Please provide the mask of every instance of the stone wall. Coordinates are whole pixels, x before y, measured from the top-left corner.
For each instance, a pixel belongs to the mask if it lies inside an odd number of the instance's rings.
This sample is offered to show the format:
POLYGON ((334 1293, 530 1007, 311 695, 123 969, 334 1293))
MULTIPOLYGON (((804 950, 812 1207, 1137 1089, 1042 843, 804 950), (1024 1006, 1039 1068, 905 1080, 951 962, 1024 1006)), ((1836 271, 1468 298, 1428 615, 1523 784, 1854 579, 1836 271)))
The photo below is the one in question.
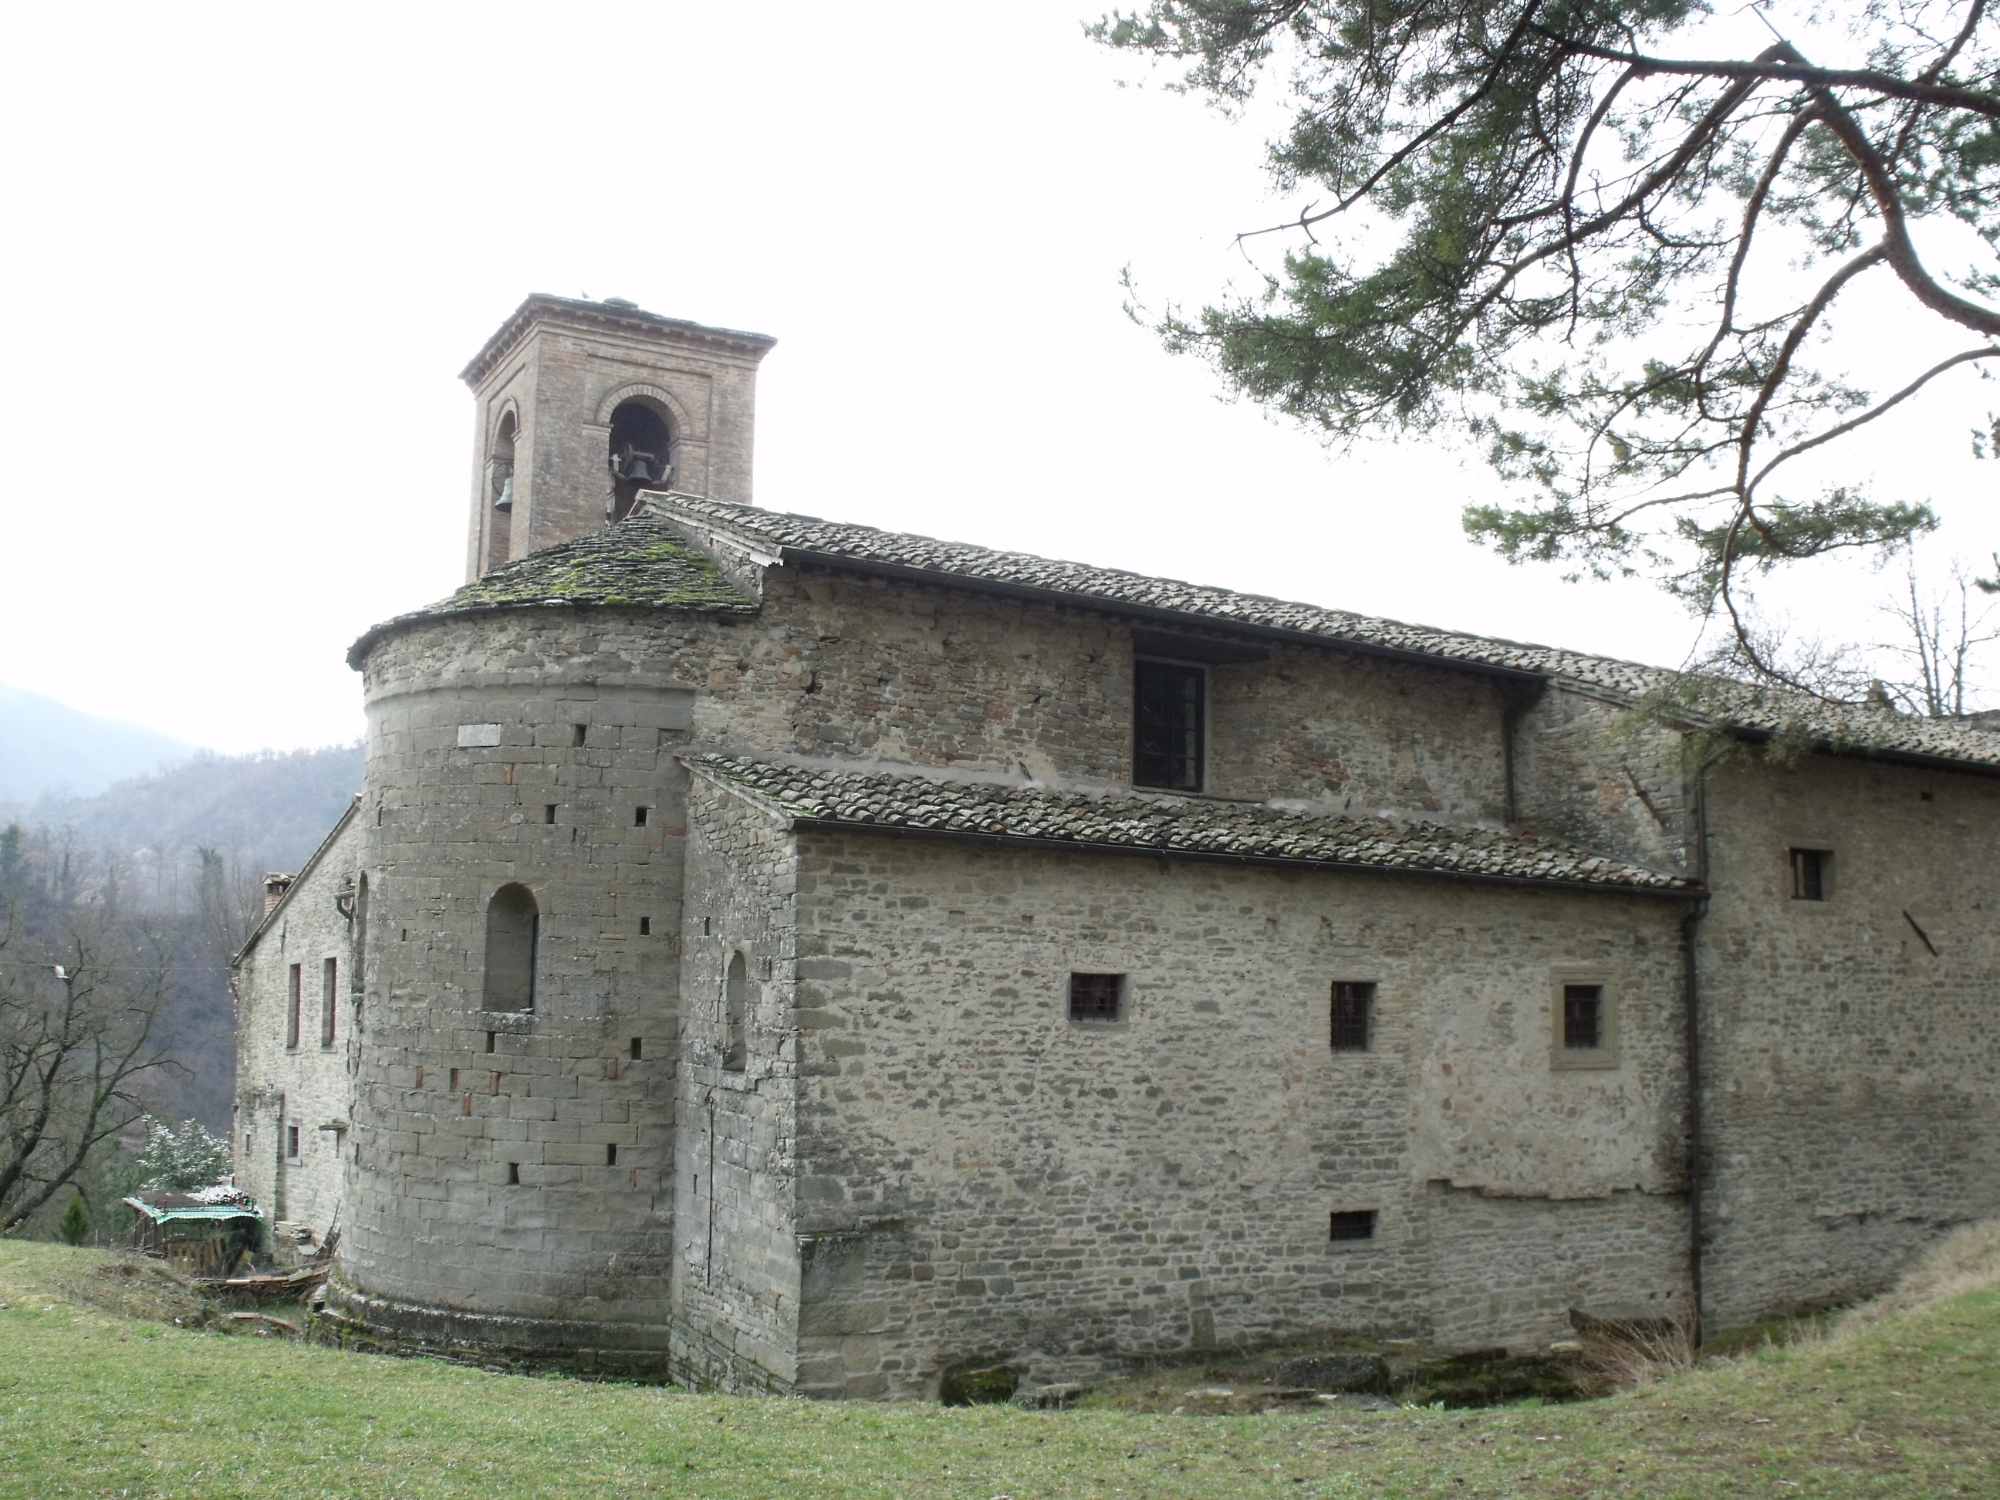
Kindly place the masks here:
POLYGON ((352 991, 357 951, 355 926, 336 904, 337 896, 354 897, 361 845, 360 829, 350 814, 287 893, 244 957, 237 976, 237 1098, 232 1145, 235 1181, 257 1201, 273 1224, 298 1225, 322 1241, 339 1213, 350 1136, 357 1012, 352 991), (296 966, 301 985, 297 1045, 288 1045, 292 971, 296 966), (327 964, 334 967, 331 1039, 327 1034, 327 964))
POLYGON ((1012 1359, 1046 1379, 1083 1373, 1109 1360, 1345 1332, 1528 1344, 1563 1335, 1571 1305, 1606 1313, 1667 1306, 1687 1290, 1678 902, 1379 877, 990 848, 891 836, 811 832, 799 836, 799 1230, 811 1252, 803 1269, 800 1388, 817 1394, 925 1395, 949 1367, 1012 1359), (1616 1065, 1577 1071, 1552 1066, 1554 985, 1578 971, 1601 976, 1620 1009, 1616 1065), (1338 979, 1376 982, 1376 1034, 1367 1054, 1329 1050, 1330 986, 1338 979), (1070 1023, 1066 984, 1071 971, 1126 974, 1126 1017, 1112 1027, 1070 1023), (1376 1210, 1373 1240, 1330 1242, 1330 1212, 1376 1210))
POLYGON ((1620 705, 1582 691, 1551 684, 1523 704, 1517 714, 1512 745, 1516 822, 1522 829, 1666 870, 1697 873, 1679 734, 1641 720, 1620 705))
POLYGON ((1712 1327, 1876 1292, 1947 1228, 2000 1214, 2000 869, 1994 858, 2000 782, 1988 777, 1814 756, 1788 767, 1737 760, 1713 771, 1706 796, 1713 897, 1700 927, 1699 971, 1708 1229, 1706 1302, 1712 1327), (1831 850, 1830 895, 1819 902, 1791 898, 1787 849, 1831 850))
MULTIPOLYGON (((408 1304, 466 1314, 508 1314, 575 1325, 664 1324, 671 1286, 675 1049, 685 777, 672 757, 686 736, 690 693, 667 676, 606 682, 537 660, 517 672, 457 672, 447 656, 381 654, 400 668, 370 674, 366 801, 360 815, 369 864, 374 955, 358 1086, 345 1274, 375 1309, 408 1304), (532 890, 539 920, 533 1009, 490 1009, 484 987, 488 903, 510 883, 532 890)), ((565 1344, 589 1344, 590 1332, 568 1329, 565 1344)))
POLYGON ((677 1330, 676 1365, 687 1379, 737 1388, 791 1389, 797 1378, 799 1270, 795 1234, 796 1155, 794 1109, 798 1044, 793 993, 796 861, 791 841, 767 814, 697 778, 691 795, 682 973, 685 1014, 680 1051, 681 1115, 676 1298, 684 1332, 677 1330), (741 1024, 734 1036, 726 1013, 730 967, 739 960, 741 1024))

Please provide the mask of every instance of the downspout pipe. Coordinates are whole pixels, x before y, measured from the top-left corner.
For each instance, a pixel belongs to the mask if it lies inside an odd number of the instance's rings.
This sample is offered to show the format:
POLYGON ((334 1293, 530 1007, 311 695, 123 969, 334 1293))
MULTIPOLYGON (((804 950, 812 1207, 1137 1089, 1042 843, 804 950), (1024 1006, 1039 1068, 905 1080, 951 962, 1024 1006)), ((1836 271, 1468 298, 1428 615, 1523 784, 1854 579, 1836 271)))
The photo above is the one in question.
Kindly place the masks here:
POLYGON ((1688 1187, 1688 1265, 1695 1348, 1702 1344, 1704 1328, 1703 1263, 1704 1137, 1703 1133, 1698 956, 1698 928, 1708 904, 1705 897, 1688 908, 1681 926, 1685 1063, 1688 1097, 1687 1115, 1688 1187))

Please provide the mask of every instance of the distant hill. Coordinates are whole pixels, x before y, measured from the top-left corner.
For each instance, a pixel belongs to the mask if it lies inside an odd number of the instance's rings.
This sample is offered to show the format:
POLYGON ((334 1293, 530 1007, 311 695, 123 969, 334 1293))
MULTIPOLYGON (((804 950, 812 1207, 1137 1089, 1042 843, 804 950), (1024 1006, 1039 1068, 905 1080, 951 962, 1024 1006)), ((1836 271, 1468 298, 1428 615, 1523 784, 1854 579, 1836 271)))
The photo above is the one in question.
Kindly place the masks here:
POLYGON ((42 796, 32 801, 0 802, 0 822, 73 831, 76 845, 118 855, 149 848, 184 858, 198 846, 211 847, 271 869, 297 871, 362 785, 362 750, 359 742, 345 746, 224 757, 205 750, 152 774, 125 780, 93 796, 42 796))
POLYGON ((47 697, 0 685, 0 805, 31 802, 46 795, 88 797, 123 780, 188 757, 196 748, 145 728, 83 713, 47 697))

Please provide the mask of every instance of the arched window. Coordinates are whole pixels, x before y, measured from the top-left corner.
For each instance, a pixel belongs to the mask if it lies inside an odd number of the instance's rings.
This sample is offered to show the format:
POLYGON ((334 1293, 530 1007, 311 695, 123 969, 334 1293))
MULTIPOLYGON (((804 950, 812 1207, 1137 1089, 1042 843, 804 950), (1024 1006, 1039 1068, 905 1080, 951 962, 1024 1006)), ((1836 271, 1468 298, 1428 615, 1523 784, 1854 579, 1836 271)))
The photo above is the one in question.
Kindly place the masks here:
POLYGON ((497 428, 488 464, 489 507, 486 512, 486 547, 482 573, 497 567, 510 559, 511 522, 515 485, 515 451, 518 426, 516 414, 510 410, 503 415, 497 428))
POLYGON ((613 483, 612 520, 621 520, 629 513, 640 490, 665 490, 672 472, 672 433, 665 416, 645 400, 635 398, 621 403, 612 413, 608 457, 613 483))
POLYGON ((536 958, 538 939, 538 908, 534 896, 525 885, 511 884, 501 887, 489 901, 486 926, 486 954, 483 1008, 498 1011, 528 1011, 534 1009, 536 958))
POLYGON ((724 1070, 743 1071, 747 1060, 746 1022, 747 1006, 747 968, 743 954, 738 951, 732 954, 725 977, 724 1000, 726 1039, 722 1062, 724 1070))

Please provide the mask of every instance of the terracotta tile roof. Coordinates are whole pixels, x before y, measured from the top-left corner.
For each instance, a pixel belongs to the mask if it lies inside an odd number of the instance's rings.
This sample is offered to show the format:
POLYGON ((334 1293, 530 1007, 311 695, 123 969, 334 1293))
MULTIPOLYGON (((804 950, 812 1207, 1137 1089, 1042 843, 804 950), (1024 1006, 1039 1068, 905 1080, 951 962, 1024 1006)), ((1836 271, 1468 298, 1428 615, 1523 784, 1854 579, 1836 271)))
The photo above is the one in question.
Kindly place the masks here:
POLYGON ((487 613, 503 609, 580 606, 661 608, 747 615, 756 613, 757 604, 723 577, 713 560, 674 528, 659 521, 635 519, 533 552, 506 564, 434 604, 371 627, 349 650, 348 663, 357 669, 375 642, 402 626, 444 616, 487 613))
POLYGON ((1694 894, 1699 887, 1686 879, 1535 837, 1492 830, 1315 815, 1256 804, 1160 794, 1096 794, 1017 784, 949 780, 916 772, 814 767, 712 753, 682 757, 691 770, 749 797, 795 827, 848 827, 1216 858, 1226 858, 1662 894, 1694 894))
POLYGON ((647 496, 647 514, 680 521, 687 529, 778 560, 887 569, 971 587, 998 587, 1218 627, 1309 637, 1362 649, 1417 656, 1477 669, 1566 681, 1628 702, 1663 694, 1685 702, 1689 718, 1766 736, 1799 732, 1831 749, 2000 767, 2000 734, 1957 720, 1928 719, 1860 706, 1833 704, 1806 695, 1717 678, 1690 678, 1666 669, 1556 648, 1429 628, 1372 616, 1104 568, 675 494, 647 496))

